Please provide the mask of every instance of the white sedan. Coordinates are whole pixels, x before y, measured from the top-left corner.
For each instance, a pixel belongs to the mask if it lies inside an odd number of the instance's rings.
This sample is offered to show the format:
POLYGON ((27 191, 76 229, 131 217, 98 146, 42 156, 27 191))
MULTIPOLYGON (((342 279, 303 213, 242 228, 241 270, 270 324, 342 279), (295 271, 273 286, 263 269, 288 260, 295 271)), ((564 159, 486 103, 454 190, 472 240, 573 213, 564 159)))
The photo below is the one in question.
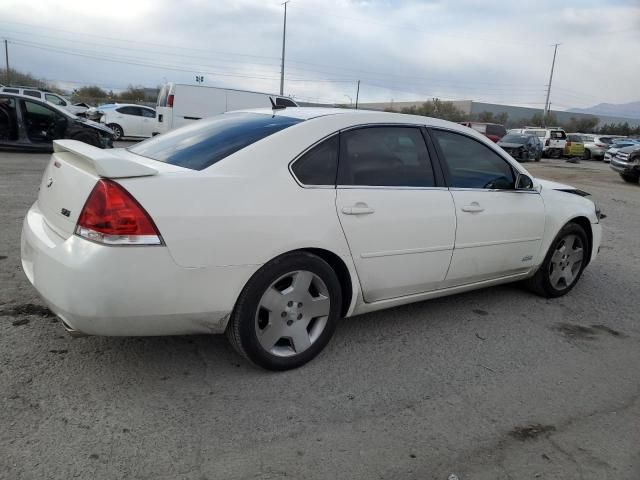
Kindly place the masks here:
POLYGON ((113 130, 115 139, 118 140, 124 137, 131 137, 146 138, 151 137, 156 125, 156 113, 153 108, 141 105, 129 104, 108 104, 88 111, 89 116, 96 113, 101 114, 99 121, 103 123, 113 130))
POLYGON ((597 254, 601 239, 600 213, 584 192, 562 185, 532 178, 522 166, 484 136, 458 124, 430 118, 389 113, 331 109, 288 108, 281 110, 253 110, 218 115, 145 141, 127 149, 102 150, 71 140, 55 141, 55 151, 44 174, 37 199, 25 218, 22 235, 22 262, 26 275, 69 332, 76 335, 170 335, 226 332, 237 351, 262 368, 280 370, 298 367, 316 356, 330 340, 339 318, 523 279, 535 291, 550 298, 564 295, 575 286, 585 267, 597 254))

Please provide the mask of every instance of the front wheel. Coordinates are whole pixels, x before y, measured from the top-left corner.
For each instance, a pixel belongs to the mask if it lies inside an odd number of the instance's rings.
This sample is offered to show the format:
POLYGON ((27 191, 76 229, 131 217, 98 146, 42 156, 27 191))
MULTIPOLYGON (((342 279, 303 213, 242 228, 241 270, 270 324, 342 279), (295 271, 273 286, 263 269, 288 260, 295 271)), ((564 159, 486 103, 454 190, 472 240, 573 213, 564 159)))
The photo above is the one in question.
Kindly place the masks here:
POLYGON ((590 150, 586 149, 585 149, 583 154, 583 158, 584 160, 588 160, 591 159, 591 154, 590 150))
POLYGON ((294 252, 277 258, 266 264, 250 279, 238 299, 226 331, 231 344, 243 356, 258 366, 272 370, 286 370, 299 367, 317 356, 333 335, 341 312, 342 298, 339 280, 330 265, 320 258, 307 252, 294 252))
POLYGON ((582 227, 574 223, 569 223, 562 228, 552 243, 542 264, 534 276, 525 282, 526 286, 537 294, 549 298, 559 297, 569 292, 577 283, 588 261, 588 241, 586 233, 582 227))
POLYGON ((640 179, 640 175, 634 175, 624 174, 620 174, 621 177, 625 182, 630 183, 639 183, 640 179))
POLYGON ((124 135, 123 129, 117 124, 108 124, 107 127, 111 129, 114 133, 114 140, 120 140, 124 135))

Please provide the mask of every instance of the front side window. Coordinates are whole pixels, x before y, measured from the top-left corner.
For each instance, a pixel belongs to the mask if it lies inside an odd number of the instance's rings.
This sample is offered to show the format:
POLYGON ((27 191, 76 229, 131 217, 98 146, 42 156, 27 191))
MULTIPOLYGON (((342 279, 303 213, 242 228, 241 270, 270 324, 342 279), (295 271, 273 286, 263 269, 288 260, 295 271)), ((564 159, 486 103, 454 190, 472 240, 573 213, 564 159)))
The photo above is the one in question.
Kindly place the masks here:
POLYGON ((45 97, 47 101, 53 104, 61 106, 66 106, 66 102, 62 99, 56 95, 50 94, 46 94, 45 97))
POLYGON ((515 179, 513 171, 509 163, 487 146, 476 140, 461 134, 442 130, 433 130, 432 133, 444 157, 450 178, 450 186, 456 188, 501 189, 514 189, 515 179))
POLYGON ((25 100, 23 103, 24 107, 25 122, 27 130, 27 136, 33 141, 50 141, 54 139, 62 138, 67 124, 66 119, 63 115, 39 103, 25 100))
POLYGON ((303 120, 278 115, 250 113, 231 113, 213 116, 144 141, 130 148, 129 151, 158 161, 195 170, 202 170, 210 166, 234 153, 279 131, 301 122, 303 120))
POLYGON ((292 170, 298 180, 305 185, 310 185, 335 186, 338 162, 339 136, 335 135, 319 144, 314 147, 299 158, 292 166, 292 170))
POLYGON ((338 184, 345 186, 381 186, 404 187, 434 187, 435 183, 433 170, 426 145, 419 129, 410 127, 369 127, 345 132, 341 134, 340 161, 338 184))

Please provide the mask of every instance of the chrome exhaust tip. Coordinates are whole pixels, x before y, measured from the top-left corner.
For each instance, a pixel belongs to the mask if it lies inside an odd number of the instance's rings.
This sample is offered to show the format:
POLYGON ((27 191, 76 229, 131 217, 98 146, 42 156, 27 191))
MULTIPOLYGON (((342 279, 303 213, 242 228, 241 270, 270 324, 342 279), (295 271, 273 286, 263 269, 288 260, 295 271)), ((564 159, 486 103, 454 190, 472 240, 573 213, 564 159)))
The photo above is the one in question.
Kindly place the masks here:
POLYGON ((90 336, 90 335, 80 331, 73 328, 68 324, 67 324, 63 318, 58 315, 58 317, 63 325, 64 328, 67 333, 68 334, 72 337, 76 338, 90 336))

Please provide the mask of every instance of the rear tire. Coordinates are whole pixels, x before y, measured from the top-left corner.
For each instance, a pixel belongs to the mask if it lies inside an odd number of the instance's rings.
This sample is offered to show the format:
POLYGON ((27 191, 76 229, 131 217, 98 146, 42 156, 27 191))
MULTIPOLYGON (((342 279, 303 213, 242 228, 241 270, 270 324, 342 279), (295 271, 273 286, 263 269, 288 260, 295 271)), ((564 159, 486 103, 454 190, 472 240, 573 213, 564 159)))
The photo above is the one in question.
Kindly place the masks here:
POLYGON ((640 175, 636 175, 636 176, 628 174, 620 174, 621 177, 625 182, 630 183, 639 183, 640 179, 640 175))
POLYGON ((111 123, 113 124, 108 124, 107 127, 114 131, 114 140, 120 140, 124 135, 123 129, 117 124, 111 123))
POLYGON ((549 249, 542 264, 534 276, 524 282, 525 286, 536 294, 548 298, 555 298, 565 295, 577 284, 588 261, 589 244, 587 236, 583 228, 575 223, 568 223, 560 230, 549 249))
POLYGON ((583 159, 586 160, 590 160, 591 158, 591 154, 590 150, 586 149, 585 148, 583 155, 583 159))
POLYGON ((254 274, 240 294, 226 330, 227 337, 236 351, 254 364, 266 369, 280 371, 300 367, 318 355, 328 343, 333 335, 341 312, 342 294, 338 278, 331 266, 322 259, 307 252, 294 252, 280 256, 266 264, 254 274))

